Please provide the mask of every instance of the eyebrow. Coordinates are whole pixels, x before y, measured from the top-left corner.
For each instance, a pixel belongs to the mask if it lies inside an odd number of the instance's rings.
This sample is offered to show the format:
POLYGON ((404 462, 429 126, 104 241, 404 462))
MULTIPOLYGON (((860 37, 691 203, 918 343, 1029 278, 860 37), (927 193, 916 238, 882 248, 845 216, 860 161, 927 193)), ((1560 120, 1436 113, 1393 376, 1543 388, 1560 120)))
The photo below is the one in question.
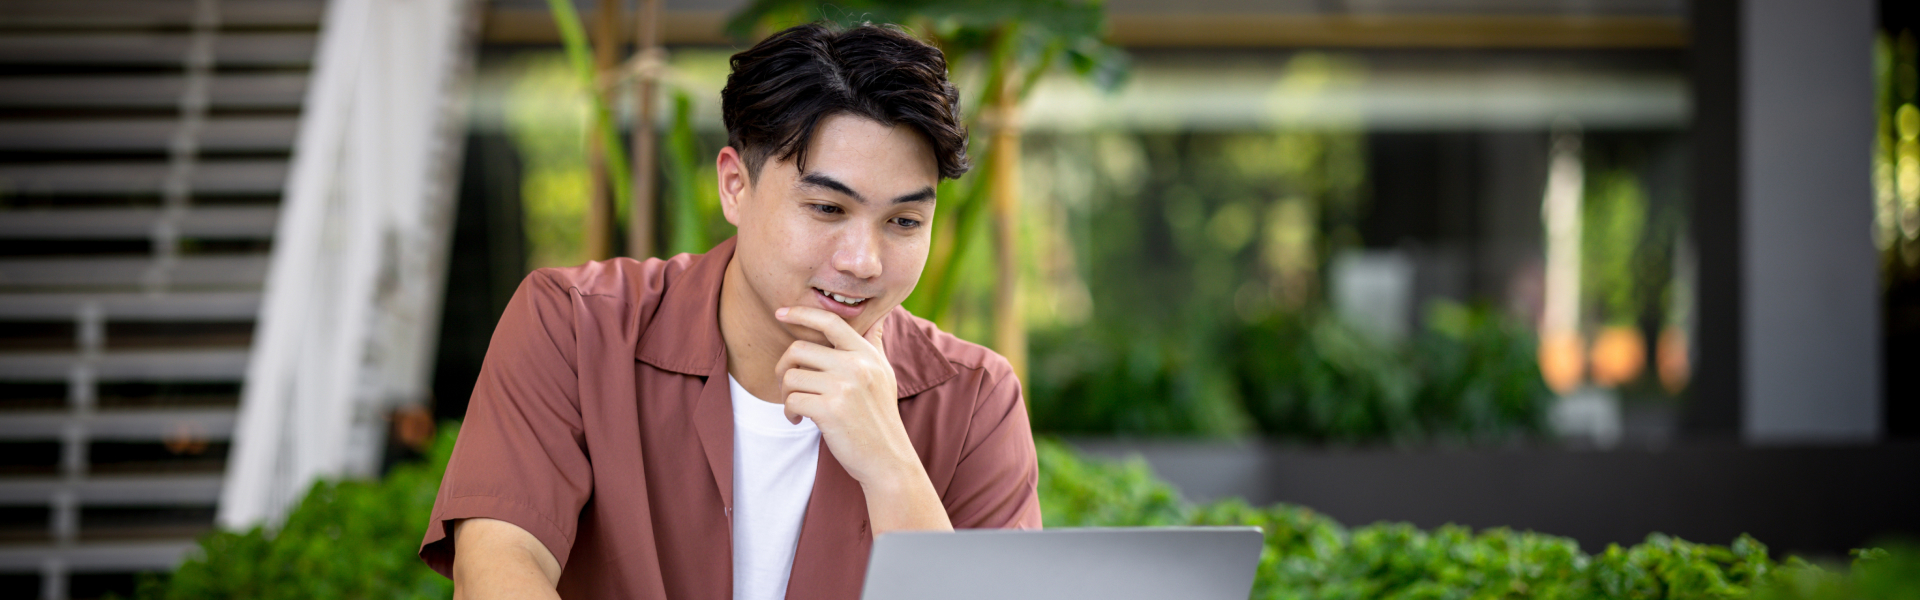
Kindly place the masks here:
MULTIPOLYGON (((862 195, 843 183, 829 176, 818 173, 806 173, 800 179, 800 185, 805 186, 823 188, 850 197, 863 205, 868 202, 862 195)), ((914 192, 894 198, 891 204, 931 201, 935 199, 935 190, 929 186, 914 192)))

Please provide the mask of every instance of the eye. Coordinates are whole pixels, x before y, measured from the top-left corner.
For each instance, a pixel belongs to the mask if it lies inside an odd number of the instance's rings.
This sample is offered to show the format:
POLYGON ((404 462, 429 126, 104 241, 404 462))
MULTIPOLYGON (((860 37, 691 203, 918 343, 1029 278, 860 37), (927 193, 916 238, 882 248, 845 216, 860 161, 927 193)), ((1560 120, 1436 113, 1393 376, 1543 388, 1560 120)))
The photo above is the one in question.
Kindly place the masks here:
POLYGON ((811 209, 825 215, 837 215, 845 212, 841 207, 830 204, 816 204, 808 204, 811 209))
POLYGON ((918 227, 922 224, 921 221, 915 219, 904 217, 897 217, 892 220, 896 225, 906 229, 913 229, 918 227))

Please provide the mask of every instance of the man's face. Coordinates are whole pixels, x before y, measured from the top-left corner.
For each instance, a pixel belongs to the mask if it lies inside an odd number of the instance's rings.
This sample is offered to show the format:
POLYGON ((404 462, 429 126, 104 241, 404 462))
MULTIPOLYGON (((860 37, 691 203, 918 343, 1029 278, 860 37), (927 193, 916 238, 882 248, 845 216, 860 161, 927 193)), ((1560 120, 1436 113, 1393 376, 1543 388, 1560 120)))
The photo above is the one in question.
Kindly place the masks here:
MULTIPOLYGON (((722 207, 727 220, 739 229, 735 257, 752 292, 769 321, 775 308, 798 306, 818 307, 833 312, 863 334, 909 295, 919 279, 928 255, 938 170, 930 145, 916 130, 906 126, 887 126, 863 117, 841 114, 822 119, 815 129, 807 154, 807 170, 801 173, 792 161, 766 160, 756 180, 747 179, 745 166, 731 147, 723 150, 718 162, 722 207)), ((824 336, 808 328, 783 325, 794 338, 825 344, 824 336)))

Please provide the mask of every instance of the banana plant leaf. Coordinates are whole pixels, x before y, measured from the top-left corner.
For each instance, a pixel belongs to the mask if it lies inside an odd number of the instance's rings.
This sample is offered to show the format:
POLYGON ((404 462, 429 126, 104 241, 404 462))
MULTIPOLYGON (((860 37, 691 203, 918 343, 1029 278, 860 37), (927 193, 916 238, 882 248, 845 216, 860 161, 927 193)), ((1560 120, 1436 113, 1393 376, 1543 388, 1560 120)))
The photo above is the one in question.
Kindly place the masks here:
POLYGON ((570 0, 548 0, 550 11, 560 35, 569 62, 590 92, 592 120, 590 134, 596 136, 603 150, 615 205, 628 204, 633 196, 632 179, 628 160, 610 107, 603 92, 605 82, 601 81, 593 62, 590 43, 580 18, 570 0))

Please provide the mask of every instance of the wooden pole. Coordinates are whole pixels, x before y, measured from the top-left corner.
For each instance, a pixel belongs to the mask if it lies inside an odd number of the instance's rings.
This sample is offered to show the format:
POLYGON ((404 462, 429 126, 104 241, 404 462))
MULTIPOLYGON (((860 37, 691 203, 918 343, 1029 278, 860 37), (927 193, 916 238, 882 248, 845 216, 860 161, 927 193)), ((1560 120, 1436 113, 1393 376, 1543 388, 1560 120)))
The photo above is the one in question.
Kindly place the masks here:
MULTIPOLYGON (((588 156, 591 184, 588 210, 585 216, 585 252, 587 260, 603 260, 612 257, 612 239, 614 215, 614 198, 607 165, 607 149, 603 146, 601 136, 590 129, 588 133, 588 156)), ((601 83, 608 81, 617 62, 617 55, 621 41, 617 24, 620 20, 621 0, 600 0, 598 13, 594 19, 592 40, 597 74, 588 92, 610 98, 614 90, 601 83)))
POLYGON ((992 135, 991 211, 995 238, 997 277, 994 301, 994 348, 1011 363, 1017 376, 1024 382, 1027 372, 1027 342, 1018 263, 1019 249, 1017 225, 1020 146, 1020 131, 1016 83, 1020 77, 1010 56, 998 82, 991 121, 992 135))
POLYGON ((659 16, 659 0, 639 0, 635 29, 638 50, 636 66, 635 116, 631 133, 633 188, 629 214, 627 255, 640 260, 656 254, 655 228, 657 179, 657 151, 658 137, 655 128, 657 110, 658 80, 665 61, 665 53, 660 43, 659 16))

